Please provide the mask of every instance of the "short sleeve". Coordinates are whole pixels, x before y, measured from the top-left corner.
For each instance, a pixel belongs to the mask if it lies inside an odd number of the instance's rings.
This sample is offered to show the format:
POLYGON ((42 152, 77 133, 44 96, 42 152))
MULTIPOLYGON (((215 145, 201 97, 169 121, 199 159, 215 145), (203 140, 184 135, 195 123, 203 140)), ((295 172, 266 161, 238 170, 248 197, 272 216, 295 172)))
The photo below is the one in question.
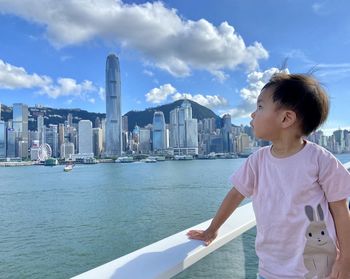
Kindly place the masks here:
POLYGON ((322 155, 319 158, 319 164, 320 168, 319 173, 319 182, 325 194, 326 198, 328 202, 332 202, 340 200, 350 198, 350 174, 348 170, 344 167, 338 159, 334 157, 331 153, 327 151, 323 151, 322 155))
POLYGON ((252 166, 253 156, 250 156, 240 168, 230 177, 230 181, 232 184, 243 196, 248 197, 252 196, 254 189, 254 185, 256 180, 256 176, 254 170, 252 166))

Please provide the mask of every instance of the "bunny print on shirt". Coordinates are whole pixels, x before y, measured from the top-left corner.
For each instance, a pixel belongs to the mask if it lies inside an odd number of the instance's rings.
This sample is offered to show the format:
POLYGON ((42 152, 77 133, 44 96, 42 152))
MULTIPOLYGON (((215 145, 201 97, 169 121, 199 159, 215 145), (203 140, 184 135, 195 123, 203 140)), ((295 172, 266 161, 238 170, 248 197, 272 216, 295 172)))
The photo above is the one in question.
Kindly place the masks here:
POLYGON ((320 204, 317 207, 317 214, 313 207, 309 205, 305 206, 305 212, 310 222, 305 234, 306 242, 303 255, 304 257, 304 264, 308 272, 305 278, 325 278, 330 275, 336 256, 336 249, 335 245, 333 241, 330 237, 325 224, 324 219, 324 214, 320 204))

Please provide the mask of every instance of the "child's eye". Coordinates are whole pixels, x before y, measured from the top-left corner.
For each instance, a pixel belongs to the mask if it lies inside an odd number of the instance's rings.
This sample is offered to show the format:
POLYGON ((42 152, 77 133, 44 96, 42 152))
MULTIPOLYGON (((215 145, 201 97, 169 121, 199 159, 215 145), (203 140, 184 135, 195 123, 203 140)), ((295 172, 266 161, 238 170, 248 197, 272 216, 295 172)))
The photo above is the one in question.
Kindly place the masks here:
POLYGON ((262 106, 260 105, 258 105, 258 109, 262 109, 262 106))

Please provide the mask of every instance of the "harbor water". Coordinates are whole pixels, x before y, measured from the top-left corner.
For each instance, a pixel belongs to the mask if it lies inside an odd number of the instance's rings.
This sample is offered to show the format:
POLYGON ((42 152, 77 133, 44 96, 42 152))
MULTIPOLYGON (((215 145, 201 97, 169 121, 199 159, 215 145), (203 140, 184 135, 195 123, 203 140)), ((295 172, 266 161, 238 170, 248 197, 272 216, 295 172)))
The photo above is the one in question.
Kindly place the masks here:
MULTIPOLYGON (((246 159, 213 160, 168 161, 151 164, 142 163, 116 164, 76 165, 71 172, 63 172, 63 166, 48 167, 40 166, 0 168, 0 224, 0 278, 68 278, 105 263, 199 223, 212 218, 225 195, 231 187, 227 179, 246 159)), ((257 261, 254 250, 254 228, 177 276, 175 278, 256 278, 257 261)), ((344 162, 350 161, 350 154, 339 155, 340 160, 344 162)))

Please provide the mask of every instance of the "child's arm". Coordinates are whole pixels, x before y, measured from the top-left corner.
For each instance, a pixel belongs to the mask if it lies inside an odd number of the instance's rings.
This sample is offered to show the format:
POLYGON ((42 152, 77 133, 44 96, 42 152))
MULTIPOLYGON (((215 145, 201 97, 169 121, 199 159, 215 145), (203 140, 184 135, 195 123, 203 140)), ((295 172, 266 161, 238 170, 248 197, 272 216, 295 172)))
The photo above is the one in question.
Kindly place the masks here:
POLYGON ((332 273, 330 278, 345 279, 350 278, 350 215, 346 199, 338 201, 329 203, 331 213, 333 217, 335 224, 338 242, 339 244, 340 254, 335 263, 333 267, 332 273))
POLYGON ((238 191, 234 188, 232 188, 223 201, 220 207, 212 221, 210 225, 205 231, 199 230, 191 230, 186 234, 192 239, 203 240, 205 243, 205 245, 208 245, 216 238, 218 230, 221 226, 228 218, 238 206, 245 197, 238 191))

